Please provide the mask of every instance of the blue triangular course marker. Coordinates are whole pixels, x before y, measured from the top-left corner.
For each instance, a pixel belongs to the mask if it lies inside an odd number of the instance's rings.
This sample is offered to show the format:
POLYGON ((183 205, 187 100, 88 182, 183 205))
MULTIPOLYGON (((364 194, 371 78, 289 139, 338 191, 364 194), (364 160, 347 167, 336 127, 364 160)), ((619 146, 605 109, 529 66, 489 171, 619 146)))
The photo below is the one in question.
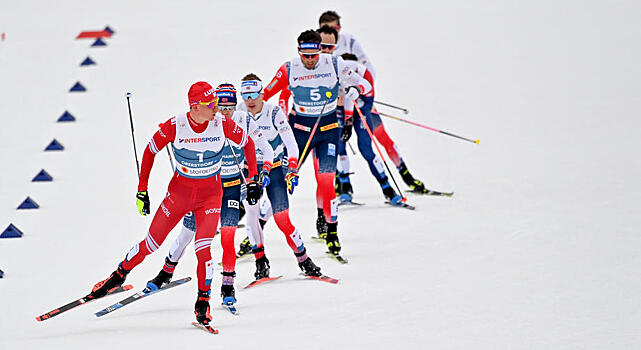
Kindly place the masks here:
POLYGON ((4 274, 4 273, 1 269, 0 271, 0 278, 3 278, 4 274))
POLYGON ((51 175, 47 173, 43 168, 32 180, 32 182, 49 182, 53 181, 53 179, 51 175))
POLYGON ((89 56, 87 57, 86 57, 80 65, 81 66, 95 65, 96 64, 89 56))
POLYGON ((87 90, 80 82, 76 82, 74 86, 70 88, 69 92, 83 92, 87 90))
POLYGON ((76 120, 68 111, 66 111, 58 118, 57 122, 72 122, 76 120))
POLYGON ((12 224, 11 224, 0 234, 0 238, 18 238, 23 236, 23 233, 16 227, 12 224))
POLYGON ((39 205, 29 197, 27 197, 18 207, 17 209, 38 209, 39 207, 39 205))
POLYGON ((45 151, 49 151, 64 150, 64 149, 63 145, 59 143, 56 139, 53 139, 51 143, 45 148, 45 151))
POLYGON ((102 38, 97 38, 95 42, 91 45, 91 47, 106 46, 107 46, 106 42, 101 39, 102 38))
POLYGON ((104 30, 108 31, 110 34, 114 34, 116 32, 108 26, 106 26, 104 30))

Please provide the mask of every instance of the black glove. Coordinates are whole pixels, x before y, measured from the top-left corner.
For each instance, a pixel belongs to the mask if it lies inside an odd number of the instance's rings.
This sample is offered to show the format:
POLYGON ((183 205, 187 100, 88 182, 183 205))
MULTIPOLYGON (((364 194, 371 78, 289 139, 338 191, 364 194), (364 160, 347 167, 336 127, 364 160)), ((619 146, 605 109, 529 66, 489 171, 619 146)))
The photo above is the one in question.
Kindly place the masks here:
POLYGON ((351 117, 344 120, 344 124, 341 133, 340 137, 342 142, 347 143, 350 138, 352 134, 353 124, 353 117, 351 117))
POLYGON ((140 214, 144 216, 148 215, 150 212, 150 202, 149 197, 147 191, 140 191, 136 193, 137 202, 137 207, 140 214))
POLYGON ((247 185, 247 202, 251 205, 255 205, 259 202, 261 194, 261 187, 259 183, 255 181, 250 181, 247 185))

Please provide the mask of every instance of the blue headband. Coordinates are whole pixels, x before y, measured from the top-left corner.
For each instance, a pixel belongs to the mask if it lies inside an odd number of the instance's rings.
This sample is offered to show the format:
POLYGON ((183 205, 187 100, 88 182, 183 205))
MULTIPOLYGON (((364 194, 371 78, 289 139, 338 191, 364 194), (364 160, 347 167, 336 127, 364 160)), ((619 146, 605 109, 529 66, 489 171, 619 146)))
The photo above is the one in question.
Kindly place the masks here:
POLYGON ((319 43, 311 42, 308 42, 304 43, 300 43, 299 46, 299 50, 308 49, 313 49, 320 50, 320 45, 319 43))

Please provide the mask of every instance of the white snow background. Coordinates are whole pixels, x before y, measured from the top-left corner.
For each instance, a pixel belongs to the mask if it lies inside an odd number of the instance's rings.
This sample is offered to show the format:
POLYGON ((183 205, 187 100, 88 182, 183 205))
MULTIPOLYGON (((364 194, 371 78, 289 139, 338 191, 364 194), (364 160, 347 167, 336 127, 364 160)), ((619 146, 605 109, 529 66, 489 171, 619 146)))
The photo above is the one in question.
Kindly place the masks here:
MULTIPOLYGON (((139 348, 288 349, 638 349, 641 345, 640 179, 641 7, 639 1, 324 1, 71 1, 5 1, 0 4, 0 31, 7 35, 0 43, 0 230, 12 223, 24 232, 22 239, 0 239, 0 267, 6 274, 0 281, 0 349, 135 349, 139 348), (144 237, 152 217, 141 217, 135 208, 136 176, 125 95, 130 90, 139 156, 159 123, 187 109, 186 91, 197 80, 239 83, 241 76, 253 71, 268 82, 281 64, 296 55, 296 38, 302 30, 316 28, 319 14, 330 8, 342 14, 343 30, 357 36, 377 68, 377 99, 409 108, 409 116, 381 107, 382 111, 482 141, 477 145, 384 118, 412 173, 434 190, 455 190, 454 198, 408 196, 416 212, 384 206, 381 192, 361 158, 352 157, 355 200, 366 202, 365 207, 340 210, 339 230, 347 265, 340 265, 324 255, 325 247, 309 238, 315 231, 314 181, 310 164, 305 165, 290 211, 312 257, 328 275, 341 279, 337 286, 300 278, 294 257, 273 222, 266 227, 266 247, 274 275, 285 275, 281 280, 248 291, 240 288, 253 279, 253 258, 237 263, 237 297, 241 316, 235 317, 219 307, 220 267, 213 287, 212 312, 220 334, 215 337, 192 327, 196 281, 135 303, 98 320, 93 313, 125 296, 108 297, 38 324, 33 318, 87 293, 94 283, 108 276, 132 245, 144 237), (91 40, 74 40, 82 30, 102 30, 107 24, 117 31, 104 48, 90 48, 91 40), (53 183, 29 182, 42 167, 54 177, 53 183), (16 211, 26 196, 32 196, 41 209, 16 211), (42 152, 54 137, 66 147, 63 152, 42 152), (55 123, 66 109, 78 119, 73 123, 55 123), (89 89, 86 93, 70 94, 68 90, 78 80, 89 89), (98 65, 78 66, 89 55, 98 65)), ((160 269, 175 229, 156 253, 148 257, 126 280, 139 290, 160 269)), ((154 211, 164 195, 171 171, 164 151, 157 156, 150 180, 150 194, 154 211)), ((191 245, 174 276, 195 276, 195 258, 191 245)), ((217 262, 221 256, 219 237, 211 248, 217 262)))

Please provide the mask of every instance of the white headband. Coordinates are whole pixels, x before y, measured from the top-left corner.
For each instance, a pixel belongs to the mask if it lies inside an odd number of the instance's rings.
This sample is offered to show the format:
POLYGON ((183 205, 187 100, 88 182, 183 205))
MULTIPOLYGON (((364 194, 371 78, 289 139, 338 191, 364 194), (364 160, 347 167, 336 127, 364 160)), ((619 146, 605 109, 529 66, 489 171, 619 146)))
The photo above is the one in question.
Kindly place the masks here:
POLYGON ((255 80, 247 80, 249 81, 245 81, 241 82, 241 93, 248 93, 261 92, 263 88, 261 81, 255 80))

